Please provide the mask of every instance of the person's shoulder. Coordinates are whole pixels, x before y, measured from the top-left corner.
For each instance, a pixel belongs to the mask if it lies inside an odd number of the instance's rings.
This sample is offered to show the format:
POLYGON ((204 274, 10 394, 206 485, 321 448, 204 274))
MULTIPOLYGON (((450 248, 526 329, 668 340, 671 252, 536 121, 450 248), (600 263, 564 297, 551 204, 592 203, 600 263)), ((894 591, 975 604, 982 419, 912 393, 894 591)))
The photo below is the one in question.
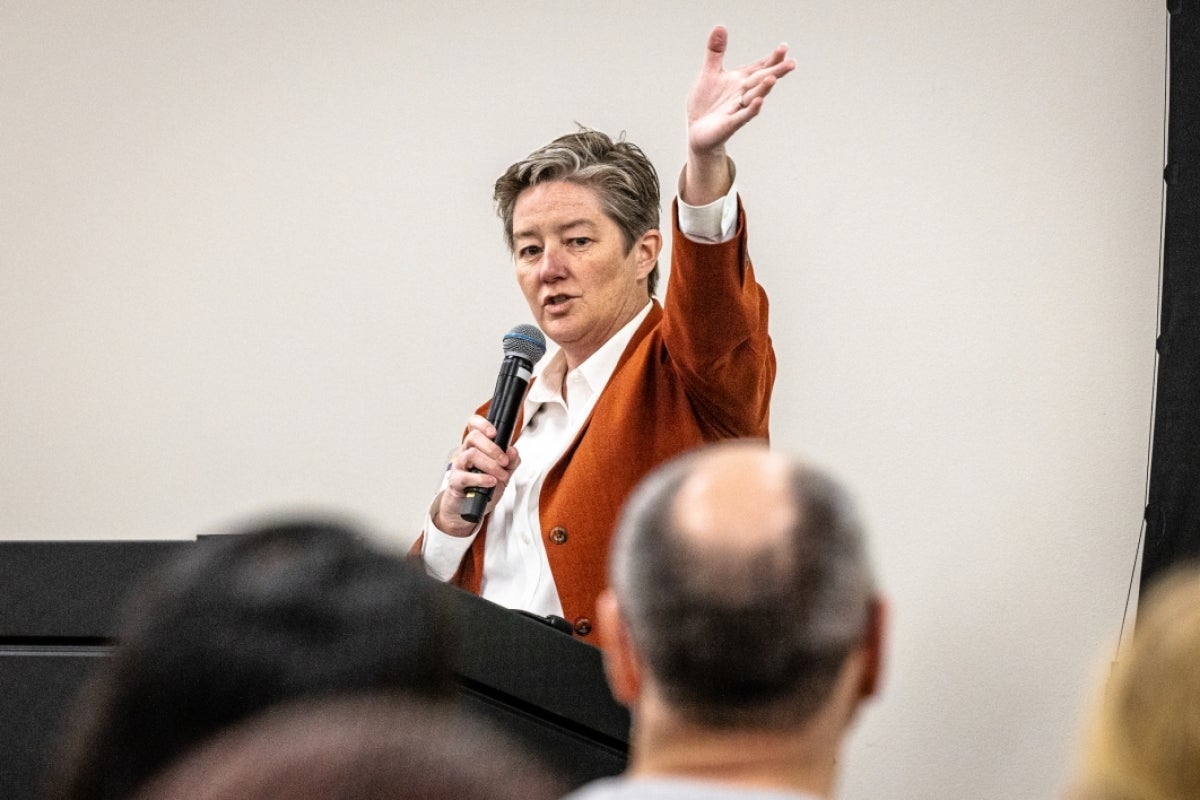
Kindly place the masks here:
POLYGON ((609 798, 632 797, 623 790, 629 782, 622 778, 603 778, 588 783, 565 796, 562 800, 609 800, 609 798))
POLYGON ((791 792, 754 789, 716 782, 699 781, 673 778, 606 778, 587 784, 566 797, 562 800, 731 800, 735 797, 739 800, 819 800, 808 796, 791 792))

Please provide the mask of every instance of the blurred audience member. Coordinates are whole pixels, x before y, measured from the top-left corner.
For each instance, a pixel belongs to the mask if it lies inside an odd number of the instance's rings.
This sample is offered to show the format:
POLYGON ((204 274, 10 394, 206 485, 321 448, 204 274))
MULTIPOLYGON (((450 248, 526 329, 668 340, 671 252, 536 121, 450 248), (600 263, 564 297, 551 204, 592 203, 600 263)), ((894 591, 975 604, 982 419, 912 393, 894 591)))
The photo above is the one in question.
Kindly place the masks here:
POLYGON ((859 523, 838 485, 819 472, 768 450, 764 443, 743 441, 707 447, 667 463, 649 476, 633 494, 620 519, 610 565, 610 588, 600 600, 605 665, 614 696, 630 708, 633 721, 629 769, 624 777, 594 782, 570 797, 591 800, 626 798, 774 798, 823 798, 831 796, 841 744, 862 702, 875 693, 881 672, 884 606, 876 591, 859 523))
POLYGON ((118 645, 80 696, 50 795, 53 800, 116 800, 132 796, 144 782, 181 754, 215 733, 273 705, 292 700, 370 692, 407 693, 437 700, 454 696, 449 663, 449 621, 440 606, 433 582, 413 565, 372 548, 353 527, 329 520, 299 520, 271 523, 237 535, 206 538, 149 577, 131 597, 117 628, 118 645))
POLYGON ((409 700, 363 697, 348 700, 301 703, 271 711, 220 735, 170 768, 138 795, 138 800, 415 800, 550 800, 561 797, 566 788, 495 732, 445 706, 409 700))
POLYGON ((1081 800, 1193 800, 1200 797, 1200 568, 1193 567, 1171 573, 1156 583, 1143 599, 1131 643, 1119 658, 1094 713, 1082 768, 1072 797, 1081 800))

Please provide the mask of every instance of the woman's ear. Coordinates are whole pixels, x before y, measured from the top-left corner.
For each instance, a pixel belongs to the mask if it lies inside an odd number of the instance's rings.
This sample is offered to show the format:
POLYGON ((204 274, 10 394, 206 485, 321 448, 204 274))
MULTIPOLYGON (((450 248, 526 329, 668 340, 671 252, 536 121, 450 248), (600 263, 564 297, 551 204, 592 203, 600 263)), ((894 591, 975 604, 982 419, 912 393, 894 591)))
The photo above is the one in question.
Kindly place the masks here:
POLYGON ((663 241, 661 232, 656 229, 650 229, 641 235, 634 245, 633 249, 637 255, 637 276, 639 281, 647 279, 651 272, 655 268, 662 250, 663 241))

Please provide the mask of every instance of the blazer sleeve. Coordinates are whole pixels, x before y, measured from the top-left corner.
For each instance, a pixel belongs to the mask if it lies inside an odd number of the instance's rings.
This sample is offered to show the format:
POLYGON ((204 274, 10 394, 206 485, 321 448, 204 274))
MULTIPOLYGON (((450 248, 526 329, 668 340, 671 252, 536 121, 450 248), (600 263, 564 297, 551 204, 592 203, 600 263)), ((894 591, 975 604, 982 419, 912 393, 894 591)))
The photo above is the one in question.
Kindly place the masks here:
POLYGON ((673 227, 671 269, 664 305, 663 342, 673 366, 683 382, 696 413, 728 436, 766 436, 771 393, 776 371, 776 360, 768 330, 768 301, 764 289, 757 283, 747 247, 746 215, 739 201, 738 222, 735 237, 719 244, 697 243, 687 238, 678 227, 678 199, 672 206, 673 227))

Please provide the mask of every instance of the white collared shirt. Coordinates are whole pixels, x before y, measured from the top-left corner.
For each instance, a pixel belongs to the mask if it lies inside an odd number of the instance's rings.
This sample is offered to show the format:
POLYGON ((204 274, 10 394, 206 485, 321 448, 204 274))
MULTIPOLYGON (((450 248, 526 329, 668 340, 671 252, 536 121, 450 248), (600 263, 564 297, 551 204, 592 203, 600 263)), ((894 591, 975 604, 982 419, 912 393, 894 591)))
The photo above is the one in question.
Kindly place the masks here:
MULTIPOLYGON (((505 491, 492 510, 485 544, 481 596, 508 608, 520 608, 542 615, 562 615, 563 611, 540 532, 539 499, 544 478, 576 436, 615 369, 618 360, 652 306, 649 301, 639 313, 574 370, 565 374, 565 355, 559 350, 550 358, 526 396, 523 407, 525 424, 517 444, 522 460, 505 491), (565 400, 562 390, 564 379, 568 387, 565 400)), ((723 198, 698 208, 679 201, 680 230, 692 240, 711 243, 729 240, 736 231, 737 205, 735 188, 723 198)), ((421 554, 428 574, 447 581, 456 571, 476 536, 452 537, 435 527, 427 514, 421 554)))

